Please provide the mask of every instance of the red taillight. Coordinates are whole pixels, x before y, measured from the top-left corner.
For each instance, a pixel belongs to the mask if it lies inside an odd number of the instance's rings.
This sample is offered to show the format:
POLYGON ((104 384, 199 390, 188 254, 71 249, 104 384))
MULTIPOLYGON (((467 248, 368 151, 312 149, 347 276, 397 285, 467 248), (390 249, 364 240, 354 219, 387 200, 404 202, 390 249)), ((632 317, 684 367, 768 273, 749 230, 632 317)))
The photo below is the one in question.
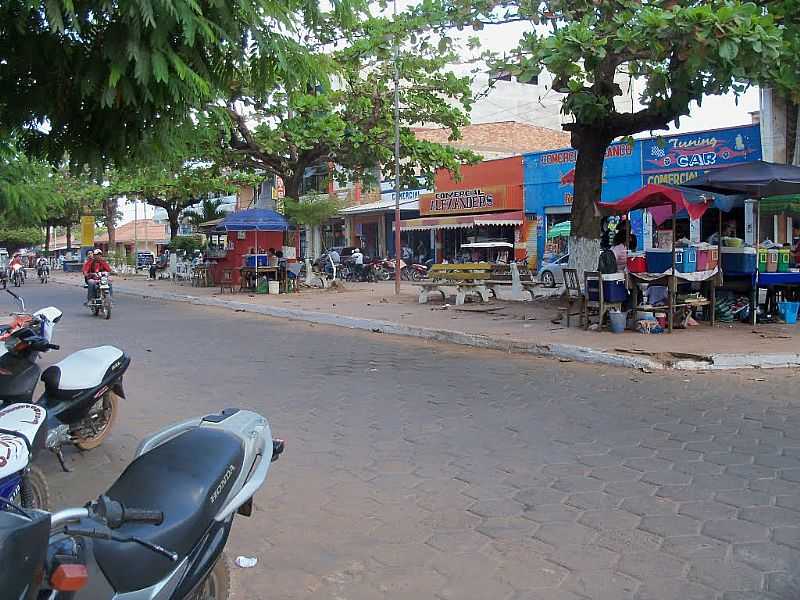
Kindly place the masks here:
POLYGON ((58 566, 51 576, 50 583, 54 590, 65 592, 73 592, 82 589, 88 581, 88 573, 85 565, 79 564, 63 564, 58 566))

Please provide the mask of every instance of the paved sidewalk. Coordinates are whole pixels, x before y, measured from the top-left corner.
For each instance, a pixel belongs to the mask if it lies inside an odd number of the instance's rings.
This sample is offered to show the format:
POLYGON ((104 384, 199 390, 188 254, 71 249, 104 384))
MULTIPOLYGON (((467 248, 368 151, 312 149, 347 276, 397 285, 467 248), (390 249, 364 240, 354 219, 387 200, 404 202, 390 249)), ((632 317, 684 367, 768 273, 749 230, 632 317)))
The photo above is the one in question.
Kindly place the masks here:
MULTIPOLYGON (((529 302, 494 300, 488 304, 468 304, 462 307, 436 302, 425 305, 418 304, 415 285, 404 283, 399 297, 395 296, 392 282, 369 284, 345 284, 345 288, 324 290, 304 288, 300 293, 276 296, 247 293, 220 294, 219 288, 195 288, 187 282, 151 281, 137 277, 116 279, 115 289, 119 292, 256 312, 267 315, 424 338, 471 346, 547 356, 564 359, 649 369, 671 368, 697 370, 757 367, 763 368, 800 366, 799 336, 797 326, 725 324, 711 328, 705 324, 670 334, 644 335, 629 331, 621 334, 585 331, 577 326, 577 316, 569 329, 558 320, 565 303, 555 294, 529 302)), ((59 273, 55 278, 61 282, 79 281, 77 275, 59 273)))

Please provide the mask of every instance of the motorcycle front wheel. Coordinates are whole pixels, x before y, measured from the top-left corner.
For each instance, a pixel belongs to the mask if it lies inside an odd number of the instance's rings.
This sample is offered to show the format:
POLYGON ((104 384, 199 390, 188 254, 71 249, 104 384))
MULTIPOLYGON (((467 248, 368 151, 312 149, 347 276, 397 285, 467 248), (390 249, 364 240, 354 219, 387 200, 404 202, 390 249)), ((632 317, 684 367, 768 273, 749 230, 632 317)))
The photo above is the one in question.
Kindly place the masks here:
POLYGON ((111 315, 112 305, 110 297, 107 294, 102 301, 102 309, 106 320, 110 319, 111 315))
POLYGON ((86 417, 72 426, 71 433, 73 437, 73 442, 80 450, 90 450, 99 446, 111 432, 118 410, 118 399, 116 394, 109 390, 91 407, 86 417))
POLYGON ((230 584, 231 576, 226 554, 223 552, 220 556, 212 569, 196 590, 191 593, 185 600, 227 600, 230 595, 230 584))
POLYGON ((26 474, 22 478, 19 501, 23 508, 30 509, 49 510, 49 488, 44 475, 40 469, 35 466, 31 466, 26 474))

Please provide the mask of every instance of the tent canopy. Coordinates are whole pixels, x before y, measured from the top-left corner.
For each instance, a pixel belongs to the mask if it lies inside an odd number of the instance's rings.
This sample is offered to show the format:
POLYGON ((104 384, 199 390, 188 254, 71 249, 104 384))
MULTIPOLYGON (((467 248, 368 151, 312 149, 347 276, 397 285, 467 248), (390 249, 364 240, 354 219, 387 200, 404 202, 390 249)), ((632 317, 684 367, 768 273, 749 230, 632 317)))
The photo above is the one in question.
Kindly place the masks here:
POLYGON ((289 223, 282 215, 272 210, 266 209, 250 209, 232 213, 224 218, 215 228, 215 231, 285 231, 289 229, 289 223))
POLYGON ((615 202, 598 203, 598 208, 605 214, 614 214, 621 215, 635 210, 665 207, 669 210, 669 215, 676 214, 685 210, 691 218, 700 218, 710 206, 714 199, 714 194, 707 193, 671 186, 667 186, 656 184, 649 184, 615 202))
POLYGON ((800 214, 800 195, 784 195, 780 196, 774 196, 759 200, 759 207, 761 215, 771 215, 784 213, 795 214, 800 214))
POLYGON ((555 225, 548 230, 547 235, 547 239, 553 239, 559 237, 569 237, 571 230, 571 221, 565 221, 555 225))
POLYGON ((747 193, 756 198, 761 198, 778 195, 800 194, 800 167, 771 163, 764 161, 753 161, 712 170, 683 184, 682 186, 714 192, 724 193, 747 193))

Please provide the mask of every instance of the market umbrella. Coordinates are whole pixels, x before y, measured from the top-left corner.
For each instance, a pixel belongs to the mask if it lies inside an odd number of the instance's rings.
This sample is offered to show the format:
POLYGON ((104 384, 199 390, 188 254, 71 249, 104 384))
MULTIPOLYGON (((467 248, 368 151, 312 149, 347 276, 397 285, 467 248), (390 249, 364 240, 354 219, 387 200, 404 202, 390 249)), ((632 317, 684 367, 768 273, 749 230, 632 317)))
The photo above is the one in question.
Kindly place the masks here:
POLYGON ((565 221, 555 225, 548 231, 547 236, 548 239, 553 239, 559 237, 569 237, 571 230, 571 221, 565 221))
POLYGON ((649 184, 617 201, 613 202, 598 203, 598 209, 605 214, 625 214, 634 210, 643 209, 649 209, 657 224, 684 211, 693 219, 699 219, 710 206, 714 199, 714 194, 671 186, 656 184, 649 184))
POLYGON ((215 226, 215 231, 285 231, 289 229, 289 224, 283 215, 272 210, 266 209, 249 209, 231 213, 215 226))
POLYGON ((753 161, 711 170, 707 173, 684 183, 682 186, 715 192, 726 193, 746 193, 755 198, 761 198, 778 195, 800 194, 800 167, 759 161, 753 161))

